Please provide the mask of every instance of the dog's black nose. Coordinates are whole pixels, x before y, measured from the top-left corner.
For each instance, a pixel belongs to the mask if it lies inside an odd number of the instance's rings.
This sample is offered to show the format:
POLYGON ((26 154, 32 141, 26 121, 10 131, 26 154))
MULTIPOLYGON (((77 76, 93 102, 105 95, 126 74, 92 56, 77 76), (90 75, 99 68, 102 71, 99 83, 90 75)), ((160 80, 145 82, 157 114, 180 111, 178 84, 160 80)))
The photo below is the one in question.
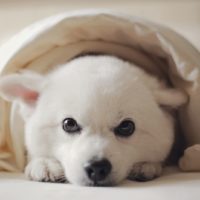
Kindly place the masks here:
POLYGON ((92 162, 88 165, 85 168, 85 170, 89 178, 90 179, 95 182, 101 181, 105 179, 109 174, 111 172, 112 166, 110 162, 106 159, 103 159, 103 160, 92 162))

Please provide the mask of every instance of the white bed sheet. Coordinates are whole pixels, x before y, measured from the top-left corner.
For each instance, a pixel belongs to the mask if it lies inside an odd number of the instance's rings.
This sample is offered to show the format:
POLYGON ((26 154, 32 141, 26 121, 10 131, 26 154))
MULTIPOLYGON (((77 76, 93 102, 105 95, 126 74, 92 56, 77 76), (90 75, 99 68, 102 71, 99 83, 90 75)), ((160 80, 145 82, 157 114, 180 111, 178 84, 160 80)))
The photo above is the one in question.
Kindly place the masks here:
POLYGON ((86 200, 132 200, 142 200, 146 199, 151 200, 200 200, 200 173, 183 173, 168 169, 163 176, 153 181, 142 183, 138 182, 126 181, 119 186, 111 187, 83 187, 69 184, 53 183, 48 183, 36 182, 30 181, 25 178, 23 174, 4 173, 0 173, 0 200, 86 200))

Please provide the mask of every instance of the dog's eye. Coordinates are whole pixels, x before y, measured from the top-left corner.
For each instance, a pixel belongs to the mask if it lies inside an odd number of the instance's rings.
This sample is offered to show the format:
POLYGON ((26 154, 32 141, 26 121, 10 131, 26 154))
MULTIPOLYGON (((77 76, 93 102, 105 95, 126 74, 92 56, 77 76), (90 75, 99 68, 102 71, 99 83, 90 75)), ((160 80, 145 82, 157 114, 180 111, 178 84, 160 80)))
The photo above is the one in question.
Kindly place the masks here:
POLYGON ((133 121, 129 120, 125 120, 121 122, 114 130, 115 135, 122 137, 127 137, 133 134, 135 130, 135 125, 133 121))
POLYGON ((81 128, 73 118, 67 118, 63 120, 63 124, 62 125, 65 132, 72 133, 78 132, 82 129, 81 128))

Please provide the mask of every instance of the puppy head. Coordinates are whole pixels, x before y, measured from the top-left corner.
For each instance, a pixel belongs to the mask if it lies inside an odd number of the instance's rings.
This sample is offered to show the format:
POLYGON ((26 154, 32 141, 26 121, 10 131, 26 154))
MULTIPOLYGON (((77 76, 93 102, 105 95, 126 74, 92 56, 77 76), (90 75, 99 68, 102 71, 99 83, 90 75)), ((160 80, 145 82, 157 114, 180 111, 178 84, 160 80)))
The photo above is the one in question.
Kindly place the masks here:
POLYGON ((159 91, 159 84, 152 78, 139 69, 128 63, 113 57, 103 56, 89 56, 76 59, 54 71, 48 75, 44 77, 34 74, 19 74, 11 75, 2 79, 0 83, 0 91, 2 96, 10 101, 17 101, 20 105, 22 109, 22 114, 26 122, 25 127, 25 132, 26 143, 30 156, 43 156, 54 157, 61 162, 65 172, 66 178, 72 183, 84 185, 99 185, 116 184, 126 178, 130 172, 132 167, 135 163, 147 161, 152 162, 159 162, 164 160, 169 153, 173 140, 173 124, 171 120, 163 111, 160 107, 161 104, 174 107, 182 104, 185 100, 183 93, 170 92, 166 90, 159 91))

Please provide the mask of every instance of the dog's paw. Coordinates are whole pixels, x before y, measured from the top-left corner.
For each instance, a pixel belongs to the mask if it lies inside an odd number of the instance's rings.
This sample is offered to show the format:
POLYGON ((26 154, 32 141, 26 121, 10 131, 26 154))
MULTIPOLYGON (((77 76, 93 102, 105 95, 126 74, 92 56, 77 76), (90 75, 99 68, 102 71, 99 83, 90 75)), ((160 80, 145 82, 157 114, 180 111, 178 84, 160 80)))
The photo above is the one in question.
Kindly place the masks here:
POLYGON ((161 163, 157 163, 141 162, 143 163, 138 163, 134 165, 130 174, 129 173, 128 179, 132 180, 141 181, 148 181, 153 179, 161 175, 162 171, 162 167, 161 163))
POLYGON ((200 144, 195 144, 195 145, 188 147, 184 152, 184 154, 179 161, 179 166, 181 170, 186 171, 199 171, 200 167, 200 161, 199 163, 200 157, 200 144))
POLYGON ((35 158, 29 162, 25 169, 25 173, 28 178, 35 181, 52 182, 66 182, 66 178, 65 178, 63 169, 61 165, 57 160, 48 158, 35 158))

